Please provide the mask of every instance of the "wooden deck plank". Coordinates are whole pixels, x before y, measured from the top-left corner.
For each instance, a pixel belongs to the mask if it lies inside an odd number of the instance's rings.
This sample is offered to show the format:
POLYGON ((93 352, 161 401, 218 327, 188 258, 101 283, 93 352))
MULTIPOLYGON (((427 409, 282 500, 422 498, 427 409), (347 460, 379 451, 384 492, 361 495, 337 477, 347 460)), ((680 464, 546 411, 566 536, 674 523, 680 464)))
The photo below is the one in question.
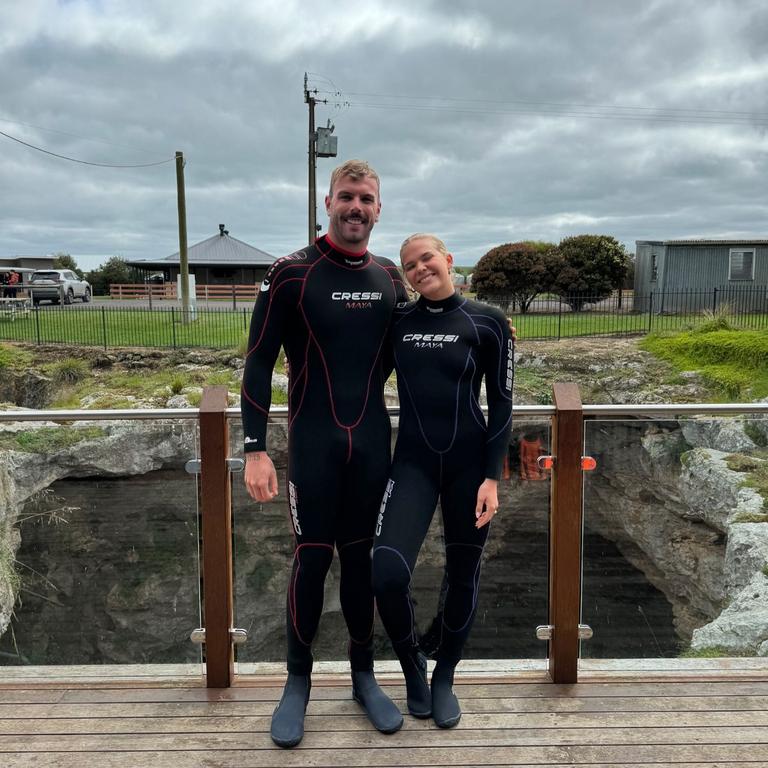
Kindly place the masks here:
MULTIPOLYGON (((768 711, 768 696, 728 696, 697 697, 693 696, 669 697, 555 698, 506 699, 461 697, 461 705, 465 714, 501 713, 614 712, 618 713, 649 712, 768 711)), ((69 703, 65 705, 29 703, 0 704, 0 719, 110 717, 154 718, 171 717, 209 717, 216 716, 239 717, 272 715, 277 699, 270 701, 256 701, 121 703, 69 703)), ((351 698, 344 700, 320 701, 310 700, 308 711, 309 716, 338 716, 359 714, 359 706, 351 698)), ((395 703, 404 711, 406 701, 402 698, 394 698, 395 703)))
MULTIPOLYGON (((393 768, 403 766, 538 766, 605 765, 613 768, 639 765, 691 764, 699 768, 768 764, 768 748, 764 745, 679 745, 681 746, 583 747, 510 747, 502 749, 467 748, 459 750, 451 748, 429 747, 401 752, 389 748, 371 749, 336 749, 322 750, 299 748, 292 750, 233 750, 225 752, 179 750, 174 752, 104 752, 98 754, 98 768, 235 768, 299 768, 305 766, 316 768, 393 768)), ((35 753, 3 755, 3 765, 9 768, 81 768, 94 759, 93 754, 56 752, 43 755, 35 753)))
MULTIPOLYGON (((617 682, 595 683, 579 683, 571 685, 541 684, 478 684, 458 680, 456 687, 459 697, 518 699, 523 698, 540 698, 647 697, 725 696, 768 695, 768 681, 722 682, 718 681, 690 682, 625 683, 617 682)), ((266 687, 236 687, 224 689, 188 688, 117 688, 45 690, 34 688, 23 690, 0 690, 0 703, 93 703, 201 701, 277 701, 283 686, 266 687)), ((346 686, 326 686, 319 684, 312 687, 312 701, 341 700, 350 698, 350 688, 346 686)), ((386 683, 383 687, 392 698, 404 698, 404 686, 386 683)))
MULTIPOLYGON (((457 729, 439 730, 432 722, 407 718, 402 732, 387 737, 375 732, 352 700, 346 680, 318 675, 308 710, 305 739, 297 750, 284 751, 273 746, 268 735, 270 715, 281 692, 279 677, 267 684, 212 690, 195 687, 148 686, 59 689, 0 690, 0 764, 5 768, 70 768, 97 765, 101 768, 238 768, 284 766, 385 767, 414 766, 579 766, 624 768, 628 766, 710 768, 745 765, 768 766, 768 681, 711 681, 654 683, 616 680, 565 685, 460 680, 456 687, 465 713, 457 729)), ((389 681, 384 687, 404 710, 404 686, 389 681)))
MULTIPOLYGON (((654 729, 759 727, 768 730, 768 711, 742 712, 710 712, 679 713, 671 720, 668 713, 557 713, 517 714, 507 713, 463 714, 461 722, 462 730, 513 730, 520 731, 528 729, 654 729)), ((18 718, 0 719, 0 735, 92 734, 237 733, 269 732, 271 715, 249 716, 214 715, 205 717, 124 717, 40 718, 24 719, 18 718)), ((345 714, 308 715, 305 722, 306 732, 356 732, 370 730, 370 724, 359 708, 357 712, 345 714)), ((434 727, 431 721, 407 718, 407 730, 427 730, 434 727)))
MULTIPOLYGON (((489 730, 458 728, 447 731, 434 727, 407 727, 395 734, 384 736, 371 728, 357 732, 326 729, 306 733, 302 744, 305 749, 350 749, 375 748, 402 751, 431 748, 459 748, 583 746, 695 746, 712 745, 763 746, 768 750, 768 727, 654 728, 610 728, 500 729, 489 730)), ((273 748, 268 731, 264 729, 256 732, 154 733, 111 734, 105 733, 0 736, 0 752, 49 752, 54 750, 80 752, 212 750, 269 750, 273 748)))

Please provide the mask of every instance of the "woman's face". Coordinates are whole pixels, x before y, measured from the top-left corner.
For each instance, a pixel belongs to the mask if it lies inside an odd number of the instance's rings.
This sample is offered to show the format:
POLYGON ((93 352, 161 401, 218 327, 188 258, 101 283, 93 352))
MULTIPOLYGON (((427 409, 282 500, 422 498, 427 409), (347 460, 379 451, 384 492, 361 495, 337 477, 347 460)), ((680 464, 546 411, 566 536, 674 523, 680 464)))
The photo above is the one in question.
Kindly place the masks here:
POLYGON ((429 238, 422 238, 409 242, 400 255, 404 274, 412 289, 428 299, 439 300, 450 297, 455 292, 450 272, 453 261, 452 254, 443 254, 429 238))

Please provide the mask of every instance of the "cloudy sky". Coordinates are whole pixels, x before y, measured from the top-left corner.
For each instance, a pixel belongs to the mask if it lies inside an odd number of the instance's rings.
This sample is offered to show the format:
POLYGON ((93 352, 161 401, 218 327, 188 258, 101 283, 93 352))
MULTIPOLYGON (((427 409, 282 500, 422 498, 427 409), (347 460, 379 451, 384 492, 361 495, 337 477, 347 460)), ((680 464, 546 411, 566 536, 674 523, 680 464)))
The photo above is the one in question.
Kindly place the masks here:
MULTIPOLYGON (((370 244, 372 251, 393 257, 402 238, 417 230, 441 234, 461 263, 473 263, 494 244, 524 239, 557 240, 578 233, 609 233, 633 248, 635 239, 768 236, 768 4, 763 0, 659 0, 634 3, 612 0, 364 0, 311 3, 299 0, 27 0, 0 4, 0 131, 52 152, 95 163, 130 165, 170 159, 178 149, 185 152, 189 243, 212 236, 224 222, 232 235, 278 256, 307 242, 307 108, 303 100, 303 74, 329 104, 317 106, 317 124, 335 123, 340 159, 366 157, 382 175, 382 217, 370 244)), ((70 252, 88 268, 114 253, 130 259, 164 257, 178 249, 174 163, 142 168, 102 168, 57 159, 0 136, 0 256, 70 252)), ((318 160, 319 222, 326 225, 322 196, 336 159, 318 160)))

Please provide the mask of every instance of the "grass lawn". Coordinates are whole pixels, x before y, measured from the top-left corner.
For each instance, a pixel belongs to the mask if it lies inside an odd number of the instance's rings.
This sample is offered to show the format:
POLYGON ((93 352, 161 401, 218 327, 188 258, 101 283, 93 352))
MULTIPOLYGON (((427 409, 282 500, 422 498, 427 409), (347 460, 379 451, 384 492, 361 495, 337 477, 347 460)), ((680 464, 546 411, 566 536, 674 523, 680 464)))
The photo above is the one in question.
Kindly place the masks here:
MULTIPOLYGON (((243 342, 251 317, 250 309, 231 311, 198 310, 196 318, 187 325, 183 324, 180 310, 107 307, 46 307, 14 320, 0 320, 0 339, 38 343, 64 343, 108 347, 187 347, 238 348, 243 342)), ((629 314, 617 315, 612 313, 590 312, 575 313, 565 312, 561 314, 513 314, 512 319, 520 339, 551 339, 598 335, 642 335, 651 332, 690 330, 702 321, 700 316, 629 314)), ((736 320, 740 326, 768 329, 768 315, 752 314, 739 316, 736 320)))
POLYGON ((716 329, 707 331, 705 327, 699 330, 687 331, 676 334, 654 334, 642 340, 640 346, 655 355, 672 363, 681 371, 696 370, 706 380, 720 390, 724 400, 732 401, 761 399, 768 396, 768 334, 764 331, 716 329))
POLYGON ((40 308, 26 317, 0 323, 0 338, 5 340, 45 343, 62 343, 109 347, 189 347, 234 348, 240 345, 247 330, 251 314, 249 310, 219 312, 215 311, 198 310, 196 318, 188 324, 183 324, 180 310, 127 308, 77 307, 57 308, 40 308))

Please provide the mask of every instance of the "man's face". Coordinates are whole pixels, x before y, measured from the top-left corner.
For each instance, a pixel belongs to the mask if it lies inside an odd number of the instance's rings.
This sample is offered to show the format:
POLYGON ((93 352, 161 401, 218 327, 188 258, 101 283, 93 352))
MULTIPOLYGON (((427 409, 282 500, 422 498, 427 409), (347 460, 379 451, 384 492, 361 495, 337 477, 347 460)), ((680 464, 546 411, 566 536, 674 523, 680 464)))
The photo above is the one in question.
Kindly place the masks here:
POLYGON ((328 235, 335 244, 345 249, 358 252, 367 248, 370 233, 379 216, 381 207, 376 179, 365 177, 355 180, 349 177, 343 177, 335 183, 332 194, 325 197, 326 210, 329 217, 329 226, 328 235))

